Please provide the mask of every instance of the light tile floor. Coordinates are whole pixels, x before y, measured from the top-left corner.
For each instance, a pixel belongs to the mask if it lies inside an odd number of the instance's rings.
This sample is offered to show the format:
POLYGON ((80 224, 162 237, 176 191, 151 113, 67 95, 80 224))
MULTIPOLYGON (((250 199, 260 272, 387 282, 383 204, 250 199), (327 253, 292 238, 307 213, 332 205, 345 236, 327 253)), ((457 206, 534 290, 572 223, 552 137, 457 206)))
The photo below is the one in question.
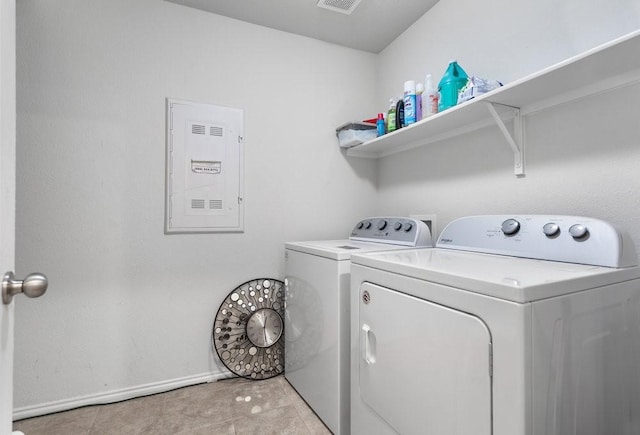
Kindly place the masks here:
POLYGON ((68 411, 14 422, 14 430, 19 430, 28 435, 117 435, 150 434, 157 435, 172 434, 195 435, 242 435, 261 434, 330 435, 331 433, 289 384, 282 375, 267 380, 255 381, 237 378, 183 388, 168 392, 106 405, 90 406, 68 411))

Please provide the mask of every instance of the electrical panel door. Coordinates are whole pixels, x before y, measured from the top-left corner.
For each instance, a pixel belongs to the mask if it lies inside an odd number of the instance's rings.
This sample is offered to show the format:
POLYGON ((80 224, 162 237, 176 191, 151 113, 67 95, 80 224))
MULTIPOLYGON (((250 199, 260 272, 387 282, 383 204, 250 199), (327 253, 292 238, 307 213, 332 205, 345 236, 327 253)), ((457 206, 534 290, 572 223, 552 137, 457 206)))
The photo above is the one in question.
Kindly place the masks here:
POLYGON ((243 232, 243 110, 207 104, 167 99, 167 159, 165 233, 218 232, 243 232))

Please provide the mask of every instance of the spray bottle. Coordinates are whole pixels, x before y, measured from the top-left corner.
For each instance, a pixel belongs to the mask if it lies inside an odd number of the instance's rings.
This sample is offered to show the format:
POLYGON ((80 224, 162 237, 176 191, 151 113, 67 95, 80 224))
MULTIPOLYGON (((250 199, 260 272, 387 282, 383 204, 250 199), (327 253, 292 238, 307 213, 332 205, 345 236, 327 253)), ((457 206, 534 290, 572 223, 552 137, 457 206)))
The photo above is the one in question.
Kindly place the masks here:
POLYGON ((396 120, 396 100, 392 98, 391 100, 390 98, 390 106, 388 110, 387 117, 387 133, 391 133, 397 129, 396 120))
POLYGON ((422 113, 424 119, 435 114, 438 113, 438 101, 439 101, 437 89, 433 86, 433 82, 431 74, 427 74, 425 80, 425 89, 422 96, 423 103, 422 104, 422 113))
POLYGON ((417 116, 416 107, 416 84, 414 80, 409 80, 404 83, 404 96, 403 100, 404 104, 404 122, 403 126, 407 126, 416 122, 416 114, 417 116))
POLYGON ((421 83, 417 83, 416 86, 416 122, 424 118, 423 95, 425 89, 424 85, 421 83))

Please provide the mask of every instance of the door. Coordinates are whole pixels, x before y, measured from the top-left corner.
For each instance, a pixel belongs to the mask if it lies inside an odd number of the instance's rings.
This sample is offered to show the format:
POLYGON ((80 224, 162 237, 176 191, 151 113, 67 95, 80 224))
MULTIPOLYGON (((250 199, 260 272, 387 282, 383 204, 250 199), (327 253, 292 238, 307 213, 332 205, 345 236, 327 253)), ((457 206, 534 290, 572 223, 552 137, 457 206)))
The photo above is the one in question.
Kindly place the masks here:
MULTIPOLYGON (((6 271, 14 270, 15 216, 15 140, 16 136, 15 73, 15 0, 0 0, 0 164, 0 276, 6 271)), ((0 433, 5 434, 11 433, 12 423, 13 383, 13 323, 14 304, 3 304, 0 300, 0 433)))
POLYGON ((369 283, 365 283, 360 287, 359 317, 360 339, 359 377, 360 397, 376 414, 398 433, 408 434, 488 435, 492 434, 491 397, 491 336, 485 324, 475 316, 369 283))

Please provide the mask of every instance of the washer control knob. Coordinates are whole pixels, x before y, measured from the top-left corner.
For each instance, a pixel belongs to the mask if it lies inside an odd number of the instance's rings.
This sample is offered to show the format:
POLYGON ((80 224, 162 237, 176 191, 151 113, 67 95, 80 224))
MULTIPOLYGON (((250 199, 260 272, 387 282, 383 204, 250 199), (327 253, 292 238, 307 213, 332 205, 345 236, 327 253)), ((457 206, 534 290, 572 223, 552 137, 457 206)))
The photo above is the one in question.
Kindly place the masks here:
POLYGON ((378 230, 384 230, 387 226, 387 221, 383 219, 384 220, 380 220, 377 225, 378 230))
POLYGON ((575 224, 570 227, 569 230, 570 235, 575 239, 579 239, 584 237, 588 235, 588 231, 587 227, 581 224, 575 224))
POLYGON ((503 222, 501 226, 502 232, 506 235, 510 236, 511 235, 515 235, 520 229, 520 223, 515 219, 508 219, 503 222))
POLYGON ((369 221, 366 221, 364 225, 365 229, 370 229, 372 225, 373 224, 369 221))
POLYGON ((402 224, 401 222, 396 222, 394 225, 394 230, 397 231, 401 230, 403 225, 402 224))
POLYGON ((413 224, 410 222, 408 222, 403 225, 403 227, 405 232, 410 232, 412 229, 413 228, 413 224))
POLYGON ((546 236, 551 237, 552 237, 558 234, 560 230, 559 226, 555 223, 549 222, 543 226, 543 232, 546 236))
POLYGON ((357 224, 357 229, 362 229, 364 226, 364 221, 363 223, 362 221, 357 224))

